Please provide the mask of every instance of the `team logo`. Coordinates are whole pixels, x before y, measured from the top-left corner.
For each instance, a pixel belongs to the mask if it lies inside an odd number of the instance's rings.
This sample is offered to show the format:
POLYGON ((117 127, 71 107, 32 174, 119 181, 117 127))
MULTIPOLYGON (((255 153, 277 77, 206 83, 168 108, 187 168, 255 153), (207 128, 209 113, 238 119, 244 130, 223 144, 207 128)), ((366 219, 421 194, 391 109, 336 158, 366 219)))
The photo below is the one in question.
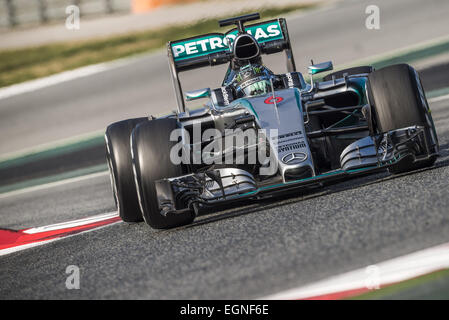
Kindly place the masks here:
POLYGON ((282 162, 286 164, 291 164, 304 162, 304 161, 308 159, 307 154, 300 152, 292 152, 282 157, 282 162))
POLYGON ((266 104, 270 104, 279 103, 283 101, 283 98, 281 97, 270 97, 264 100, 265 105, 266 104))
POLYGON ((228 92, 227 93, 226 87, 221 87, 221 89, 223 96, 224 105, 226 105, 226 106, 230 104, 228 92))

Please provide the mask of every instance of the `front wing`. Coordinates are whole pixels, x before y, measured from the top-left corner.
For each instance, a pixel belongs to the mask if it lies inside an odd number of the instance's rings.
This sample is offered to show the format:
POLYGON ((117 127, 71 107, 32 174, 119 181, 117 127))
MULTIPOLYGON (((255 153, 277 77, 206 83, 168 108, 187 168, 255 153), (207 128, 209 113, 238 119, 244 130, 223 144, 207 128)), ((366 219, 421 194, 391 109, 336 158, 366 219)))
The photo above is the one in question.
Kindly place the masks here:
POLYGON ((198 173, 194 173, 178 177, 164 179, 156 181, 157 197, 161 214, 165 216, 169 214, 180 214, 193 209, 197 214, 200 208, 218 206, 223 204, 246 199, 258 199, 276 194, 283 193, 291 189, 299 189, 314 186, 319 186, 324 182, 339 180, 363 174, 384 170, 392 166, 398 166, 405 162, 411 162, 420 163, 437 156, 437 151, 432 148, 428 129, 422 126, 412 126, 372 137, 368 136, 349 145, 340 155, 341 168, 302 179, 284 182, 280 178, 271 180, 269 184, 258 182, 252 174, 244 170, 236 168, 224 168, 198 173))

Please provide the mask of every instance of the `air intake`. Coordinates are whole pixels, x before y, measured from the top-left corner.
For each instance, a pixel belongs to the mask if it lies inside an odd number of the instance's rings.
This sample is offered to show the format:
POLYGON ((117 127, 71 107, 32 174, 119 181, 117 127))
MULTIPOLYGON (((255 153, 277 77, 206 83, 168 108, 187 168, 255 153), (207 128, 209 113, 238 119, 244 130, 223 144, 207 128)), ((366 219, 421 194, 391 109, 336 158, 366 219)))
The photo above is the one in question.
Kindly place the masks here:
POLYGON ((235 39, 234 44, 234 58, 241 60, 246 60, 254 58, 260 56, 260 48, 257 42, 251 35, 247 34, 241 34, 235 39))

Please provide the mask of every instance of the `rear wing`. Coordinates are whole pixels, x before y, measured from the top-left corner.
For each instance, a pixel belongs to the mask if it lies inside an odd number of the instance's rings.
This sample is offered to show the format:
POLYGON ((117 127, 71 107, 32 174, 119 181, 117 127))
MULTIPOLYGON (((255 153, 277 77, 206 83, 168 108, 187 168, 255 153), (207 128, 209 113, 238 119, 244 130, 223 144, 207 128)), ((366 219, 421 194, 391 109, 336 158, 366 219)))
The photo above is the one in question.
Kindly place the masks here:
MULTIPOLYGON (((168 42, 167 47, 171 75, 176 95, 179 112, 185 112, 185 104, 178 73, 203 67, 224 64, 232 61, 232 43, 238 33, 237 27, 224 34, 220 33, 211 33, 180 40, 168 42)), ((281 18, 257 23, 245 26, 246 32, 254 36, 259 44, 262 54, 271 54, 286 51, 287 67, 288 72, 295 72, 296 68, 292 52, 287 26, 285 19, 281 18)))

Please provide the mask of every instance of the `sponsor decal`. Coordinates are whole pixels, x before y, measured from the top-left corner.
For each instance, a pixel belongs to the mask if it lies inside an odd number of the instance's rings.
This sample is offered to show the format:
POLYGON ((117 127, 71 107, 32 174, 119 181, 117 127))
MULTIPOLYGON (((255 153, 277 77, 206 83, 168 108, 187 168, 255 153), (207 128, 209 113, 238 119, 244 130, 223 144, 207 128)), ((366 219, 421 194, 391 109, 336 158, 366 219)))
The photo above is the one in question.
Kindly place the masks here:
POLYGON ((221 87, 221 89, 223 96, 224 105, 226 105, 226 106, 230 104, 228 92, 227 93, 226 87, 221 87))
MULTIPOLYGON (((175 61, 197 57, 219 52, 230 51, 231 45, 237 34, 237 30, 235 28, 226 34, 222 34, 216 33, 178 41, 172 43, 171 47, 173 55, 175 61)), ((253 35, 258 42, 261 43, 274 40, 279 40, 284 38, 282 33, 280 24, 278 20, 268 21, 268 22, 245 27, 248 34, 253 35)))
POLYGON ((270 97, 264 100, 265 105, 266 104, 270 104, 279 103, 283 101, 283 98, 281 97, 270 97))
POLYGON ((286 164, 294 164, 304 162, 308 158, 307 154, 306 154, 302 152, 292 152, 282 157, 282 162, 286 164))
POLYGON ((278 147, 278 153, 282 153, 283 152, 295 150, 299 149, 306 148, 306 144, 302 141, 294 143, 292 143, 281 146, 278 147))
MULTIPOLYGON (((283 134, 278 136, 277 139, 281 140, 281 139, 297 136, 302 136, 302 131, 293 131, 295 132, 286 133, 288 134, 283 134)), ((275 139, 274 137, 271 139, 275 139)))
MULTIPOLYGON (((290 141, 294 141, 299 142, 297 141, 303 138, 301 137, 302 138, 298 137, 292 137, 294 138, 282 139, 283 140, 278 142, 283 143, 284 143, 284 144, 290 141)), ((303 141, 298 141, 301 142, 303 141)))
MULTIPOLYGON (((246 32, 251 35, 260 43, 268 41, 283 39, 282 30, 281 32, 281 27, 278 20, 273 20, 275 21, 270 21, 265 23, 247 26, 246 27, 246 32)), ((235 38, 236 38, 238 33, 236 29, 233 29, 225 35, 225 41, 228 46, 230 46, 235 38)))
POLYGON ((220 34, 211 34, 203 37, 195 38, 174 43, 171 45, 174 58, 175 61, 196 57, 219 52, 228 51, 229 49, 225 43, 224 45, 224 35, 220 34))

